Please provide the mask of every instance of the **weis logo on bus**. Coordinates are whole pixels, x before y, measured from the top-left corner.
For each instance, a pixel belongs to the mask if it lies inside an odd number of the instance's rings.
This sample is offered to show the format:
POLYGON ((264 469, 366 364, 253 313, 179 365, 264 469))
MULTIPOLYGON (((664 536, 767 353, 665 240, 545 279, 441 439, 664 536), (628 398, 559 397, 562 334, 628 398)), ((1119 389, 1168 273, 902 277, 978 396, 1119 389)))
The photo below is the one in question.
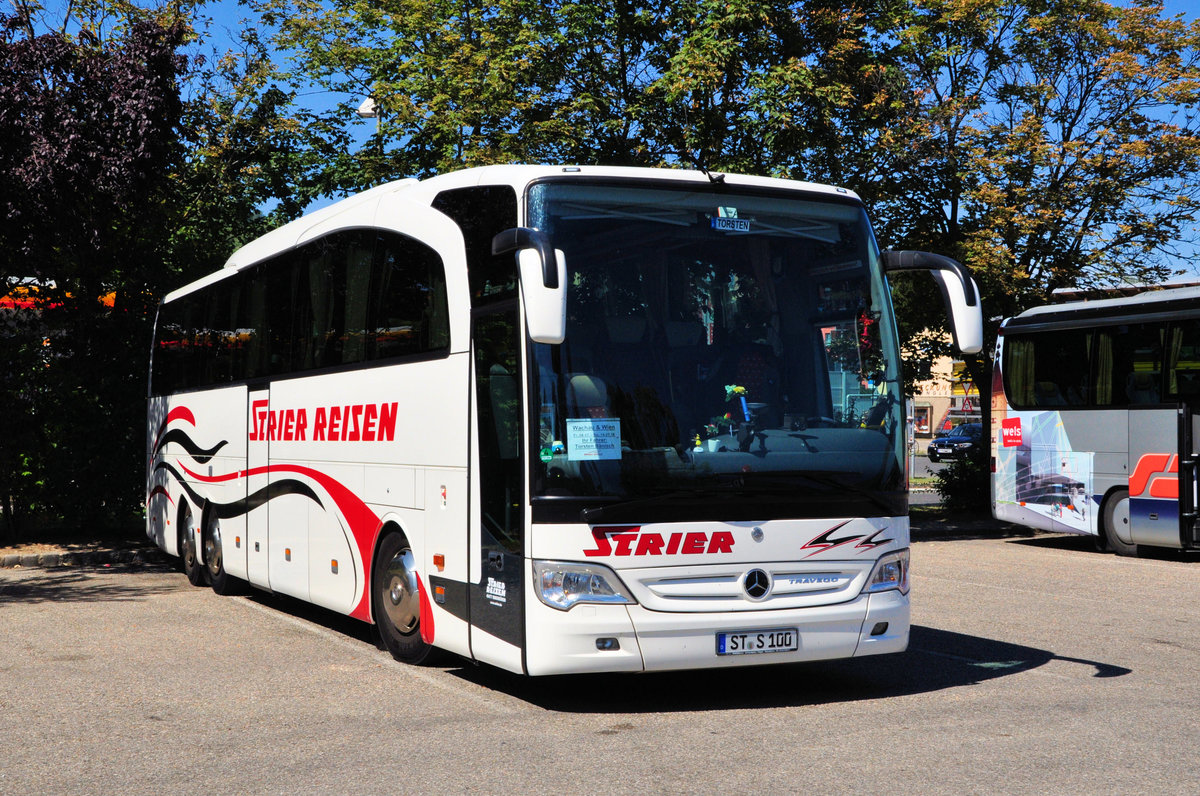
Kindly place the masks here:
POLYGON ((658 533, 641 531, 640 526, 610 526, 593 528, 592 532, 596 545, 594 549, 584 550, 584 555, 591 557, 606 556, 647 556, 731 553, 735 542, 733 534, 727 531, 703 532, 677 532, 664 536, 658 533))
POLYGON ((1013 418, 1007 418, 1002 421, 1001 434, 1002 445, 1005 447, 1020 447, 1023 443, 1023 436, 1020 418, 1016 417, 1013 418))
POLYGON ((381 442, 394 440, 398 402, 388 403, 317 407, 312 414, 311 425, 309 411, 305 408, 270 410, 267 399, 252 402, 250 441, 310 441, 381 442))

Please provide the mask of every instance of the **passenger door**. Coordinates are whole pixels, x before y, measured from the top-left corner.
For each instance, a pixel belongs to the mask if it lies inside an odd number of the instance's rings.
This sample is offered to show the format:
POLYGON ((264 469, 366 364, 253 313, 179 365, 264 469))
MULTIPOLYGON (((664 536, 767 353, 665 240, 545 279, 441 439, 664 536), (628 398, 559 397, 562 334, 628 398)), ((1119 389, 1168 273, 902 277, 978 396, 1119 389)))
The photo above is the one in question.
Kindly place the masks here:
POLYGON ((471 653, 478 659, 516 671, 523 671, 524 623, 523 573, 525 565, 523 543, 525 517, 523 441, 524 434, 520 345, 522 338, 517 303, 514 299, 477 310, 473 314, 472 343, 475 380, 474 403, 476 464, 473 469, 478 486, 471 513, 472 528, 478 529, 479 544, 472 552, 478 556, 472 569, 482 575, 470 585, 471 653))

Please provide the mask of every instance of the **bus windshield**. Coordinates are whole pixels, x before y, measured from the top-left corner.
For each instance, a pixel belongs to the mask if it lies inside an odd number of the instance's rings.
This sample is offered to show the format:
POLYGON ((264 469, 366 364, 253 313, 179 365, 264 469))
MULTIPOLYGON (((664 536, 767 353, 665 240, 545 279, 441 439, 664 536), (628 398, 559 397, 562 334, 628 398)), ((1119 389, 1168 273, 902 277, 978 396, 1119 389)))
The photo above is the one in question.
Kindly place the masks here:
POLYGON ((859 203, 800 192, 759 192, 719 185, 700 191, 659 182, 648 185, 548 181, 531 185, 528 196, 529 225, 542 230, 565 256, 568 299, 566 337, 561 345, 532 344, 533 478, 531 493, 546 519, 622 522, 623 517, 737 519, 838 515, 848 500, 856 502, 851 517, 902 514, 904 425, 894 322, 870 226, 859 203))

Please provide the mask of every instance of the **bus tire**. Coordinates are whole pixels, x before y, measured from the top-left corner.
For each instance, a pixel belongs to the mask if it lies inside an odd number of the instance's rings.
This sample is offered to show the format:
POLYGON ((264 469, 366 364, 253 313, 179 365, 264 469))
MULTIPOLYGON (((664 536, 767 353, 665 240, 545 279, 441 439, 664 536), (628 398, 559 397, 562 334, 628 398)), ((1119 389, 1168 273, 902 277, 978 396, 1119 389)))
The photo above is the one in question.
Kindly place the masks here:
POLYGON ((205 585, 205 570, 204 565, 200 563, 197 556, 194 514, 186 501, 182 501, 178 521, 178 548, 181 560, 180 567, 190 583, 195 586, 205 585))
POLYGON ((1128 532, 1130 522, 1129 517, 1129 494, 1127 489, 1122 489, 1111 492, 1104 503, 1103 516, 1103 527, 1107 548, 1121 556, 1138 557, 1138 545, 1131 543, 1125 542, 1117 535, 1117 528, 1122 527, 1128 532))
POLYGON ((423 640, 420 630, 420 594, 415 559, 404 533, 392 530, 383 538, 376 553, 371 583, 372 614, 382 643, 396 660, 410 664, 421 664, 429 658, 432 647, 423 640))
POLYGON ((224 551, 219 519, 214 513, 208 512, 205 521, 202 535, 207 575, 214 592, 220 595, 231 595, 240 593, 242 584, 240 580, 228 574, 224 567, 224 551))

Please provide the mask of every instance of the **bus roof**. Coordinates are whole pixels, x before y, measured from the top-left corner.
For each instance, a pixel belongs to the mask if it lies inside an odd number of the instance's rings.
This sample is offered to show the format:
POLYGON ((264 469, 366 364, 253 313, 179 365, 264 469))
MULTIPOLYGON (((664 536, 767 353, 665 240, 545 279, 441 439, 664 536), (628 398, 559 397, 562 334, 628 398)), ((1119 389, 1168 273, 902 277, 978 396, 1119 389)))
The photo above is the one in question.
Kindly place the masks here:
POLYGON ((1035 307, 1006 320, 1001 330, 1039 331, 1061 328, 1076 328, 1104 324, 1132 323, 1148 320, 1163 320, 1200 315, 1200 287, 1186 287, 1149 290, 1131 297, 1083 301, 1035 307))
POLYGON ((796 191, 858 201, 858 195, 845 188, 785 179, 665 168, 554 165, 494 165, 448 172, 424 180, 406 179, 385 183, 343 199, 281 226, 242 246, 229 257, 222 270, 208 275, 166 295, 163 301, 170 301, 228 277, 233 273, 298 245, 323 229, 370 225, 374 222, 373 201, 387 195, 404 194, 417 202, 428 205, 438 193, 445 190, 482 185, 512 185, 520 194, 531 181, 550 177, 575 176, 594 178, 690 182, 705 186, 717 182, 738 187, 796 191))

